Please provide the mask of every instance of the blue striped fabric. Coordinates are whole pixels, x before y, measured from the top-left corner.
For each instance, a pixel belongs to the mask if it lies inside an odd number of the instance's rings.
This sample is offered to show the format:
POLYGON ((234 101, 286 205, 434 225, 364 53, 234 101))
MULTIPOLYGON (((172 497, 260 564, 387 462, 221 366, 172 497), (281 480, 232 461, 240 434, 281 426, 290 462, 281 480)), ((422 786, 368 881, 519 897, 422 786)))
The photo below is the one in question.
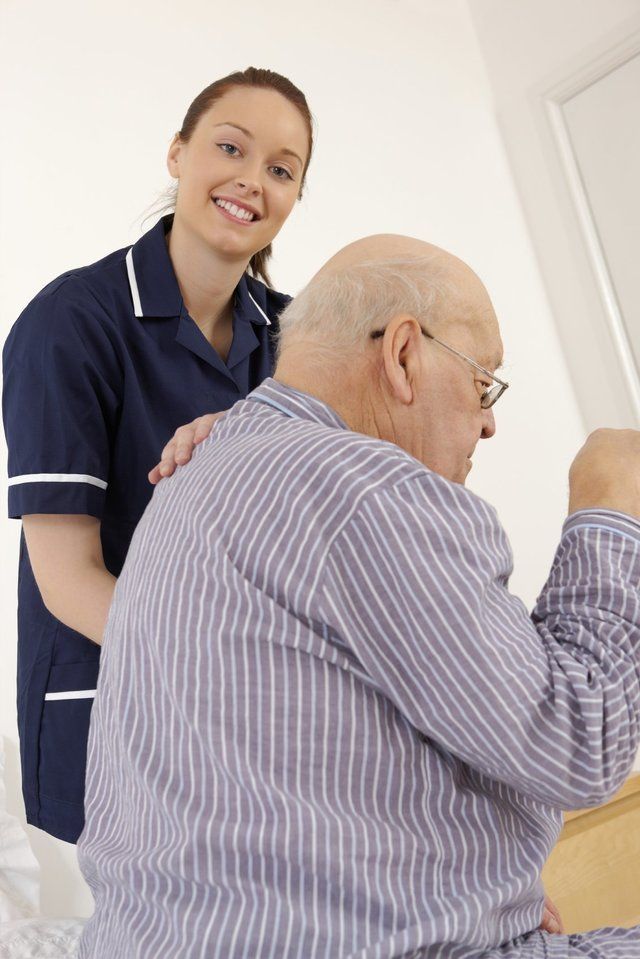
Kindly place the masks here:
POLYGON ((225 417, 187 465, 159 485, 134 535, 110 612, 90 733, 85 830, 79 844, 80 863, 97 903, 78 955, 95 959, 222 959, 468 957, 640 956, 640 930, 614 930, 576 938, 536 932, 544 905, 539 873, 561 829, 561 810, 603 802, 624 782, 639 743, 640 523, 614 511, 582 511, 567 519, 548 580, 532 617, 508 589, 511 550, 493 508, 469 491, 434 474, 395 445, 349 431, 334 411, 315 399, 268 379, 225 417))

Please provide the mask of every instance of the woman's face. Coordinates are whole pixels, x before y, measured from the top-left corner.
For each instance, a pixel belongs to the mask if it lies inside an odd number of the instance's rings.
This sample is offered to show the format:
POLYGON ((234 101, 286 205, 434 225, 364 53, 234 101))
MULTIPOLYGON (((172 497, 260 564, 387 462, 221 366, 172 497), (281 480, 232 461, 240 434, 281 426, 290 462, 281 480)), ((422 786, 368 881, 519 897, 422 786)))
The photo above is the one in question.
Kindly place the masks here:
POLYGON ((168 155, 169 173, 179 181, 175 221, 220 254, 234 260, 242 258, 248 261, 253 254, 267 246, 277 235, 292 209, 298 196, 308 151, 308 135, 306 123, 296 107, 276 91, 250 87, 235 87, 219 99, 200 119, 189 141, 184 143, 175 138, 168 155))

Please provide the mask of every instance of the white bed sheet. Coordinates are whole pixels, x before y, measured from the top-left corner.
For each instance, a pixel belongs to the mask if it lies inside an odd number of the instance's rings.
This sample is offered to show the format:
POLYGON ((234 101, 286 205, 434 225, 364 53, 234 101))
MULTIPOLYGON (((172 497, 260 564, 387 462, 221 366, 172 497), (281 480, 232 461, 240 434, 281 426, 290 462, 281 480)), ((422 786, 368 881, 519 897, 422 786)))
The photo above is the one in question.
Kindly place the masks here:
POLYGON ((26 832, 18 819, 8 814, 6 807, 6 792, 4 782, 4 741, 0 736, 0 959, 71 959, 76 953, 78 942, 85 920, 76 918, 56 919, 39 916, 40 880, 40 868, 31 848, 26 832))
POLYGON ((0 925, 0 959, 72 959, 76 954, 79 939, 84 923, 82 919, 25 918, 11 920, 0 925))

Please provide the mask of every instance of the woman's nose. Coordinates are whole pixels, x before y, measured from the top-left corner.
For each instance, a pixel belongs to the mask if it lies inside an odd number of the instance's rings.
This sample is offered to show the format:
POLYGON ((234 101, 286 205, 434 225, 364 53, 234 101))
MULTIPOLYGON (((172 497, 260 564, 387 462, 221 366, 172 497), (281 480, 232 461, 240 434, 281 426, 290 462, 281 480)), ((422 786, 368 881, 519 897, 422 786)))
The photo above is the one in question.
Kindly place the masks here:
POLYGON ((240 176, 236 178, 236 185, 238 189, 253 195, 258 195, 262 193, 262 186, 258 178, 247 176, 240 176))

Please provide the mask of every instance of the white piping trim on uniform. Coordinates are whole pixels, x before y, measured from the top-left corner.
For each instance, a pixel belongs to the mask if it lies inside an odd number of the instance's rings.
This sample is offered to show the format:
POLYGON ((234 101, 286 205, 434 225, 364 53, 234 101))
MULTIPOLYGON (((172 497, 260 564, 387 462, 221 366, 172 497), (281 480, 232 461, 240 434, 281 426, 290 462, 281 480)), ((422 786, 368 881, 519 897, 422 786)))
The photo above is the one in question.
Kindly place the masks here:
POLYGON ((70 700, 83 699, 94 699, 96 694, 96 689, 89 689, 87 690, 77 690, 71 691, 46 693, 44 697, 45 701, 70 700))
POLYGON ((80 482, 90 484, 106 490, 109 484, 101 479, 88 475, 80 474, 41 473, 39 474, 27 474, 15 476, 8 479, 8 486, 11 486, 25 483, 46 482, 65 482, 76 483, 80 482))
POLYGON ((127 271, 134 308, 135 317, 143 317, 144 315, 141 304, 141 302, 134 269, 132 249, 131 247, 126 256, 127 271))
POLYGON ((260 312, 266 321, 267 325, 271 325, 271 321, 267 315, 264 311, 255 300, 249 291, 247 291, 250 298, 256 307, 260 312))

